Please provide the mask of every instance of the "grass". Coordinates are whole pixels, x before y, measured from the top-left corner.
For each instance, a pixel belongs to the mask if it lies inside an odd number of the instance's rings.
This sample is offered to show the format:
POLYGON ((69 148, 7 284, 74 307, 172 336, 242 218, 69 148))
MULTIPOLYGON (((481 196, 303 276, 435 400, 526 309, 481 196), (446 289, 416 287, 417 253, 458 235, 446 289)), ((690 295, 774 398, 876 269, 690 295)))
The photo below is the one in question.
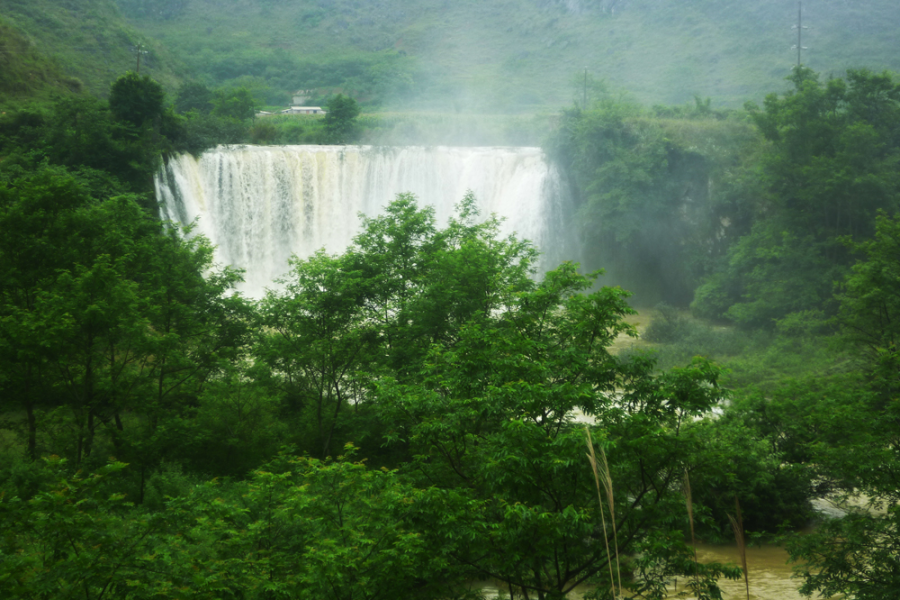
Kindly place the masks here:
POLYGON ((597 461, 589 429, 585 427, 586 439, 589 451, 587 457, 591 465, 597 489, 599 503, 601 514, 601 520, 608 559, 613 597, 622 596, 622 590, 621 575, 615 517, 614 500, 612 481, 605 452, 601 446, 602 464, 597 461), (616 571, 618 578, 619 596, 615 595, 615 579, 613 578, 612 563, 609 548, 606 524, 603 515, 603 501, 600 489, 601 480, 606 493, 613 531, 616 566, 616 571))
POLYGON ((487 114, 468 114, 420 112, 391 112, 393 113, 363 114, 359 120, 360 127, 364 129, 362 143, 380 145, 450 145, 473 146, 539 146, 552 127, 552 117, 548 115, 526 116, 487 114))
POLYGON ((687 510, 689 521, 691 539, 691 543, 694 550, 694 561, 697 562, 696 549, 696 542, 694 520, 693 509, 692 492, 690 483, 689 472, 685 468, 684 486, 684 490, 687 510))
POLYGON ((0 20, 0 92, 5 99, 71 91, 78 91, 82 85, 80 80, 66 75, 60 65, 38 50, 38 46, 22 32, 0 20))
POLYGON ((632 351, 651 349, 656 354, 658 369, 663 370, 687 364, 695 356, 707 357, 723 367, 722 386, 738 393, 753 388, 765 391, 774 390, 786 381, 816 374, 834 374, 846 371, 850 365, 850 359, 837 340, 826 333, 820 334, 784 331, 744 330, 733 326, 692 318, 687 310, 659 306, 650 312, 652 316, 641 337, 642 347, 632 351))
MULTIPOLYGON (((468 115, 421 112, 395 112, 391 113, 363 113, 358 120, 360 136, 356 143, 368 145, 401 146, 411 145, 430 146, 440 145, 451 146, 538 146, 552 125, 552 119, 548 114, 530 117, 502 115, 468 115)), ((251 131, 252 143, 289 144, 318 144, 323 130, 324 121, 321 115, 273 115, 257 118, 251 131), (271 126, 276 132, 265 140, 253 139, 254 129, 271 126)))
MULTIPOLYGON (((42 78, 59 81, 61 85, 52 86, 73 90, 81 87, 99 96, 106 96, 112 82, 127 71, 135 69, 134 45, 143 44, 148 53, 144 57, 141 72, 150 75, 171 90, 179 83, 185 72, 171 56, 165 47, 142 34, 124 20, 112 0, 82 0, 64 3, 52 0, 3 0, 3 22, 0 26, 0 50, 9 48, 16 38, 28 39, 28 52, 19 56, 32 62, 20 79, 42 78)), ((47 90, 43 86, 32 89, 33 94, 47 90)), ((6 70, 0 58, 0 70, 6 70)))

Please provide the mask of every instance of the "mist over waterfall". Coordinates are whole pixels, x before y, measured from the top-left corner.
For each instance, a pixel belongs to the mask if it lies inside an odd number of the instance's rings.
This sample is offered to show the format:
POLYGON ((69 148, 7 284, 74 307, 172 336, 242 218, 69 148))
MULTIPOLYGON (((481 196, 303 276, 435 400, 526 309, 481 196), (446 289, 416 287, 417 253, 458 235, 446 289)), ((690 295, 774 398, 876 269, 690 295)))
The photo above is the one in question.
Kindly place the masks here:
POLYGON ((482 147, 270 146, 220 146, 197 157, 187 154, 170 159, 156 176, 156 191, 163 219, 186 224, 197 221, 196 232, 207 236, 217 247, 216 262, 246 269, 243 292, 255 298, 287 271, 289 256, 307 257, 322 248, 331 253, 343 252, 360 229, 359 213, 375 217, 398 193, 413 192, 421 205, 433 205, 439 225, 443 226, 469 189, 476 195, 483 218, 493 213, 506 219, 500 231, 533 241, 544 254, 539 269, 546 270, 566 259, 575 259, 572 229, 567 223, 571 213, 570 200, 556 170, 544 158, 540 148, 482 147))

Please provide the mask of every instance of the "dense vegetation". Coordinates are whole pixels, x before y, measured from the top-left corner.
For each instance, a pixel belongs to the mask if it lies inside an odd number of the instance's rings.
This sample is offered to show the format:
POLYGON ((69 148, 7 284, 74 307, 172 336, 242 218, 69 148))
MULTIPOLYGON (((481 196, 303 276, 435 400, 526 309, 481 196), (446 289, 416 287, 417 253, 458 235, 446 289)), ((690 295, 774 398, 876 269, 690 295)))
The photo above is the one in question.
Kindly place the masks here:
POLYGON ((0 91, 6 96, 11 94, 20 95, 25 91, 46 94, 57 88, 82 88, 96 95, 105 96, 112 82, 128 69, 135 69, 137 65, 137 50, 141 52, 141 72, 148 74, 168 88, 174 88, 185 74, 185 68, 172 58, 165 48, 127 23, 112 0, 86 0, 70 1, 48 0, 1 0, 0 5, 0 85, 0 91), (35 87, 34 79, 58 81, 63 85, 35 87), (37 62, 52 65, 35 68, 37 62))
POLYGON ((5 97, 27 96, 54 91, 80 89, 82 83, 75 79, 66 77, 59 66, 34 48, 23 34, 0 22, 0 92, 5 97))
POLYGON ((555 596, 582 582, 604 583, 611 545, 624 559, 625 582, 650 593, 674 575, 691 574, 700 590, 731 568, 695 564, 681 532, 681 480, 686 467, 718 481, 707 428, 690 424, 718 403, 717 369, 703 361, 659 375, 648 358, 617 359, 607 348, 619 332, 627 332, 625 292, 609 287, 583 296, 592 281, 565 264, 538 284, 529 276, 536 252, 527 242, 496 238, 497 221, 477 224, 469 197, 447 229, 435 229, 433 213, 401 195, 384 216, 370 220, 347 254, 296 261, 284 292, 271 294, 255 308, 236 296, 223 296, 235 274, 202 275, 211 255, 202 242, 186 242, 142 213, 131 198, 95 199, 71 176, 49 167, 4 187, 3 229, 21 233, 4 239, 4 389, 21 407, 6 414, 27 437, 27 455, 6 463, 2 576, 4 591, 22 596, 254 597, 455 596, 471 578, 495 577, 517 591, 555 596), (584 452, 584 431, 569 419, 575 408, 595 417, 594 436, 606 451, 617 492, 617 535, 607 539, 584 452), (200 477, 234 476, 233 480, 196 485, 200 477), (51 453, 42 469, 28 458, 51 453))
POLYGON ((734 240, 747 231, 755 215, 752 209, 761 184, 755 175, 764 141, 743 113, 714 113, 706 102, 698 100, 684 107, 647 109, 625 100, 606 94, 586 109, 575 107, 564 112, 560 124, 547 143, 547 151, 567 175, 578 206, 579 231, 585 248, 585 259, 593 268, 605 267, 613 281, 636 292, 645 307, 661 300, 680 306, 688 304, 703 277, 709 274, 734 240))
POLYGON ((580 208, 582 231, 592 264, 610 268, 615 279, 624 286, 681 306, 691 301, 695 315, 755 327, 773 327, 778 321, 800 313, 834 316, 837 305, 831 300, 833 285, 844 277, 855 258, 849 243, 871 238, 878 211, 893 215, 900 207, 900 183, 896 169, 900 156, 900 87, 889 75, 851 69, 846 78, 821 81, 817 74, 805 68, 794 71, 789 92, 768 96, 762 109, 750 102, 745 111, 715 112, 698 99, 693 106, 677 109, 657 107, 653 112, 606 96, 587 110, 576 108, 566 112, 547 149, 569 174, 580 208))
MULTIPOLYGON (((571 101, 573 76, 581 82, 583 69, 618 88, 627 89, 645 104, 682 104, 697 94, 713 98, 713 105, 736 107, 777 87, 796 62, 796 37, 797 3, 780 0, 510 0, 487 2, 448 2, 444 0, 296 0, 116 0, 124 15, 137 27, 176 54, 210 87, 244 86, 256 89, 263 104, 286 106, 294 90, 313 90, 312 104, 333 92, 351 94, 367 106, 473 113, 552 110, 571 101)), ((900 24, 900 7, 892 0, 804 2, 804 24, 811 26, 804 39, 803 63, 819 71, 836 73, 865 63, 875 70, 900 69, 893 39, 900 24)))
MULTIPOLYGON (((691 298, 692 317, 665 304, 644 337, 661 345, 657 355, 660 366, 681 364, 697 353, 715 359, 729 370, 721 382, 731 389, 731 401, 714 427, 766 443, 781 462, 768 475, 782 478, 802 468, 818 494, 840 501, 862 501, 867 509, 849 507, 847 517, 825 522, 813 535, 788 538, 788 549, 803 562, 804 591, 872 599, 895 596, 900 586, 897 578, 897 380, 894 288, 897 284, 900 133, 900 86, 891 75, 859 70, 823 81, 809 69, 797 69, 791 78, 792 90, 768 96, 762 109, 749 103, 744 113, 715 113, 699 100, 693 108, 648 110, 605 99, 589 110, 569 110, 548 148, 568 170, 581 205, 582 231, 597 264, 608 265, 616 279, 643 292, 645 299, 661 298, 678 305, 691 298)), ((779 495, 762 501, 773 509, 795 494, 810 493, 787 480, 778 485, 779 495)))
MULTIPOLYGON (((675 577, 703 598, 718 598, 717 578, 739 576, 735 566, 697 563, 689 538, 725 539, 734 516, 750 531, 773 534, 784 524, 789 548, 804 570, 804 589, 865 599, 896 596, 898 522, 898 296, 900 88, 891 75, 859 70, 825 80, 804 67, 794 70, 790 90, 742 111, 715 111, 708 101, 648 109, 594 87, 589 100, 563 112, 546 141, 547 153, 565 169, 578 202, 589 266, 609 268, 609 276, 585 275, 568 262, 536 281, 536 251, 527 241, 497 236, 498 222, 475 215, 473 198, 461 198, 456 217, 444 228, 411 196, 401 194, 381 217, 369 219, 347 252, 295 260, 281 290, 253 303, 231 292, 241 273, 214 265, 210 244, 156 219, 151 177, 167 154, 227 142, 340 142, 394 135, 426 125, 389 116, 360 118, 356 101, 339 93, 330 98, 327 119, 254 118, 260 99, 255 83, 214 88, 190 81, 169 94, 152 78, 132 72, 114 79, 104 101, 81 93, 54 64, 19 41, 23 71, 9 76, 17 92, 61 90, 56 98, 11 104, 0 119, 0 596, 27 598, 441 598, 475 596, 469 582, 492 578, 512 596, 557 599, 580 583, 594 586, 596 596, 662 597, 675 577), (694 313, 663 305, 643 338, 656 344, 612 351, 613 342, 635 334, 625 287, 645 302, 662 299, 694 313), (788 535, 811 520, 811 497, 869 501, 877 511, 854 510, 802 537, 788 535), (584 458, 587 428, 597 471, 584 458)), ((494 135, 534 139, 549 122, 492 120, 494 135)), ((141 18, 177 17, 189 3, 129 3, 141 18)), ((368 78, 385 74, 375 62, 359 69, 368 78)), ((388 51, 386 62, 404 66, 406 57, 388 51)))

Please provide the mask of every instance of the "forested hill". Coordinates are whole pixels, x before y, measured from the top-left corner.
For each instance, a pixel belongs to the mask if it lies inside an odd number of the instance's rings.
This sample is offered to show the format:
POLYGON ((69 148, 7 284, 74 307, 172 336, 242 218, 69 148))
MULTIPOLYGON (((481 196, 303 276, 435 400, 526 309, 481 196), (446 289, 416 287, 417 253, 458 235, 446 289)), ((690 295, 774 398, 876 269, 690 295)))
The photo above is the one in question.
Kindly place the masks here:
POLYGON ((6 97, 38 94, 51 89, 85 90, 103 97, 108 93, 112 82, 128 70, 136 68, 136 49, 139 45, 144 52, 142 56, 141 73, 150 75, 167 87, 174 87, 184 74, 170 54, 151 39, 126 22, 112 0, 0 0, 0 94, 6 97))
MULTIPOLYGON (((271 104, 288 103, 288 93, 301 88, 340 88, 365 101, 391 106, 422 105, 459 111, 554 108, 580 98, 583 73, 634 94, 641 103, 681 104, 697 95, 712 98, 714 106, 740 106, 745 100, 760 100, 765 93, 786 87, 782 81, 795 63, 797 2, 786 0, 460 0, 117 0, 124 14, 142 30, 187 62, 213 86, 237 79, 265 91, 271 104)), ((848 67, 864 66, 876 71, 900 69, 895 36, 900 27, 900 4, 893 0, 809 0, 803 3, 804 64, 820 73, 840 75, 848 67)))
POLYGON ((32 41, 21 32, 12 27, 0 22, 0 93, 6 96, 24 96, 37 94, 45 90, 78 90, 81 86, 81 81, 65 75, 60 67, 36 48, 32 41))

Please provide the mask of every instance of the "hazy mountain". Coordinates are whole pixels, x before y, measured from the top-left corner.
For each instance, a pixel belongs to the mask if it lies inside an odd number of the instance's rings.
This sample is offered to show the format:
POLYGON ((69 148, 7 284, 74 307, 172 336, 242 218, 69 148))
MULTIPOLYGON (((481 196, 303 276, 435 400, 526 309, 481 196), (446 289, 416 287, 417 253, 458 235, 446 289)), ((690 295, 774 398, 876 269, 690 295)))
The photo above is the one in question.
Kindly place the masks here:
MULTIPOLYGON (((210 84, 237 81, 264 89, 270 103, 287 103, 290 90, 312 88, 339 88, 387 106, 417 105, 459 110, 498 110, 555 107, 581 97, 585 67, 591 80, 604 80, 615 89, 626 89, 645 103, 682 103, 696 96, 711 97, 714 105, 736 105, 785 86, 783 80, 797 60, 795 48, 798 4, 791 0, 132 0, 117 0, 127 18, 187 63, 210 84)), ((900 25, 900 4, 895 0, 808 0, 803 4, 804 64, 827 74, 862 65, 875 70, 900 69, 896 38, 900 25)))

